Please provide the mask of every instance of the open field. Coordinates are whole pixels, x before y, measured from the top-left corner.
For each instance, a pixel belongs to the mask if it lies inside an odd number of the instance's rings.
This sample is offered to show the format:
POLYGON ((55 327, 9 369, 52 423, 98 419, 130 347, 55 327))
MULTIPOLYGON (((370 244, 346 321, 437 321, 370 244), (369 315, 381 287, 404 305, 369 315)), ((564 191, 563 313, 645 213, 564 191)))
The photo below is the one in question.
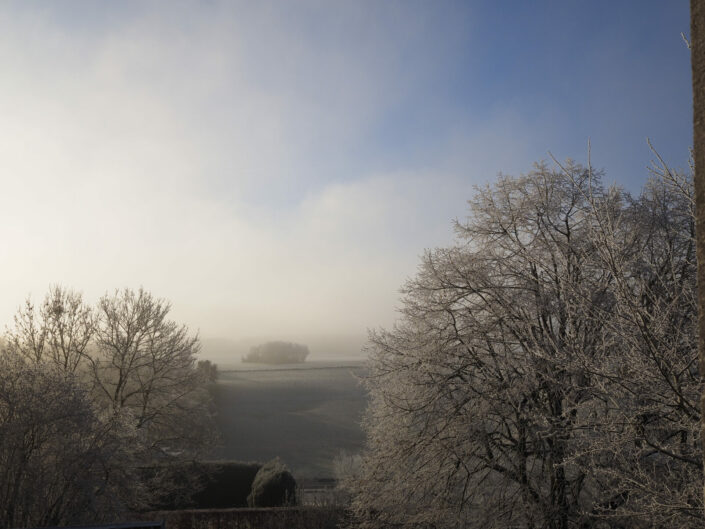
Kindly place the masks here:
POLYGON ((332 460, 340 451, 357 452, 361 450, 364 438, 359 423, 367 402, 366 395, 357 378, 366 372, 361 362, 312 361, 302 364, 269 366, 258 364, 243 364, 232 370, 221 371, 214 392, 218 415, 218 422, 223 438, 223 445, 214 456, 225 459, 266 461, 279 455, 297 479, 332 477, 332 460))

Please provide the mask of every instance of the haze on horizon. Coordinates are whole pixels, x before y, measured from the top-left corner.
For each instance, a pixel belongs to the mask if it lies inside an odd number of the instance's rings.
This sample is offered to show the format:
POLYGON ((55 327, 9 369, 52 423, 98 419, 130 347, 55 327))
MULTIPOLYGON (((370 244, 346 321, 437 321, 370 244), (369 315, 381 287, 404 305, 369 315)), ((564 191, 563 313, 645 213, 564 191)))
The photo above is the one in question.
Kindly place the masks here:
POLYGON ((367 328, 392 325, 402 283, 413 274, 423 249, 452 242, 451 220, 463 217, 474 186, 493 181, 498 173, 520 174, 551 153, 585 162, 587 141, 591 138, 593 163, 607 170, 607 180, 638 191, 652 156, 644 139, 648 136, 669 163, 684 167, 691 142, 689 55, 679 33, 688 31, 688 1, 658 2, 626 2, 502 2, 326 2, 8 2, 0 6, 0 222, 0 325, 5 325, 28 294, 39 301, 52 283, 82 291, 90 302, 114 288, 141 286, 173 303, 173 317, 207 337, 292 339, 303 336, 363 336, 367 328))

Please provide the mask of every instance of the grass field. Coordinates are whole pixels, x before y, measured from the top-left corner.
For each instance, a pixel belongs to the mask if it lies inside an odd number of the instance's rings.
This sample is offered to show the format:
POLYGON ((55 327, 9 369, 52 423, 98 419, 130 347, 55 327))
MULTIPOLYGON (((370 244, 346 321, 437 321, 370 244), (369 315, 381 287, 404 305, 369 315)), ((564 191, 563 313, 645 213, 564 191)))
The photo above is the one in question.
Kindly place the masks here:
POLYGON ((219 425, 223 438, 223 445, 214 457, 226 459, 266 461, 277 456, 288 466, 297 479, 332 477, 332 461, 340 451, 360 452, 364 437, 359 425, 360 420, 367 403, 366 394, 356 378, 366 373, 361 362, 310 361, 303 364, 268 366, 253 364, 244 364, 233 370, 224 370, 220 372, 215 394, 219 425))

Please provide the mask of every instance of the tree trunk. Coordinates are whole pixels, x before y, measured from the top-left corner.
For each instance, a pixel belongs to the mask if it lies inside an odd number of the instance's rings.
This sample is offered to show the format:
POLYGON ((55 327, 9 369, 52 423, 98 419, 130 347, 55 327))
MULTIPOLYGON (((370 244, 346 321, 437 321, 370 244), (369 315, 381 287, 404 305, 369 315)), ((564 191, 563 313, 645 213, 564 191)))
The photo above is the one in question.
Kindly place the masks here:
MULTIPOLYGON (((693 125, 694 133, 693 140, 695 171, 694 177, 696 201, 696 237, 698 269, 697 273, 698 295, 698 332, 699 364, 701 380, 705 377, 705 0, 691 0, 691 28, 690 39, 693 95, 693 125)), ((702 422, 701 438, 705 448, 705 391, 701 398, 702 422)))

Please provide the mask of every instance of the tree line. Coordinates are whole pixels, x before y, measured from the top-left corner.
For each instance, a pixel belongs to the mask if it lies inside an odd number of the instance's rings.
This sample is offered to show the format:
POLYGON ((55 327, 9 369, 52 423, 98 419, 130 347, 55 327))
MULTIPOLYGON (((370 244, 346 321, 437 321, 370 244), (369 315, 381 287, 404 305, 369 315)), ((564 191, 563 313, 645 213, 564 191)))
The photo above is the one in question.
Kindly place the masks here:
POLYGON ((52 287, 38 307, 28 300, 19 310, 5 336, 0 353, 0 527, 52 526, 120 519, 127 512, 144 510, 169 498, 192 492, 193 482, 172 480, 170 464, 198 457, 210 448, 215 437, 207 385, 218 373, 213 364, 195 364, 200 345, 198 337, 169 318, 170 304, 143 290, 124 289, 102 297, 94 307, 87 304, 79 293, 62 287, 52 287))
POLYGON ((307 345, 299 344, 291 342, 279 341, 272 341, 251 347, 249 353, 241 358, 243 362, 273 364, 296 363, 300 363, 304 362, 310 351, 307 345))
POLYGON ((571 162, 551 167, 541 163, 523 177, 501 176, 495 184, 478 189, 465 220, 456 222, 457 243, 425 252, 417 275, 404 286, 401 319, 393 328, 372 332, 370 339, 370 374, 365 382, 372 400, 364 421, 369 441, 360 469, 346 486, 353 491, 355 520, 360 527, 500 527, 563 529, 570 527, 701 527, 703 523, 703 482, 698 373, 694 193, 691 173, 675 172, 659 160, 641 193, 635 196, 616 186, 605 187, 598 172, 571 162))

